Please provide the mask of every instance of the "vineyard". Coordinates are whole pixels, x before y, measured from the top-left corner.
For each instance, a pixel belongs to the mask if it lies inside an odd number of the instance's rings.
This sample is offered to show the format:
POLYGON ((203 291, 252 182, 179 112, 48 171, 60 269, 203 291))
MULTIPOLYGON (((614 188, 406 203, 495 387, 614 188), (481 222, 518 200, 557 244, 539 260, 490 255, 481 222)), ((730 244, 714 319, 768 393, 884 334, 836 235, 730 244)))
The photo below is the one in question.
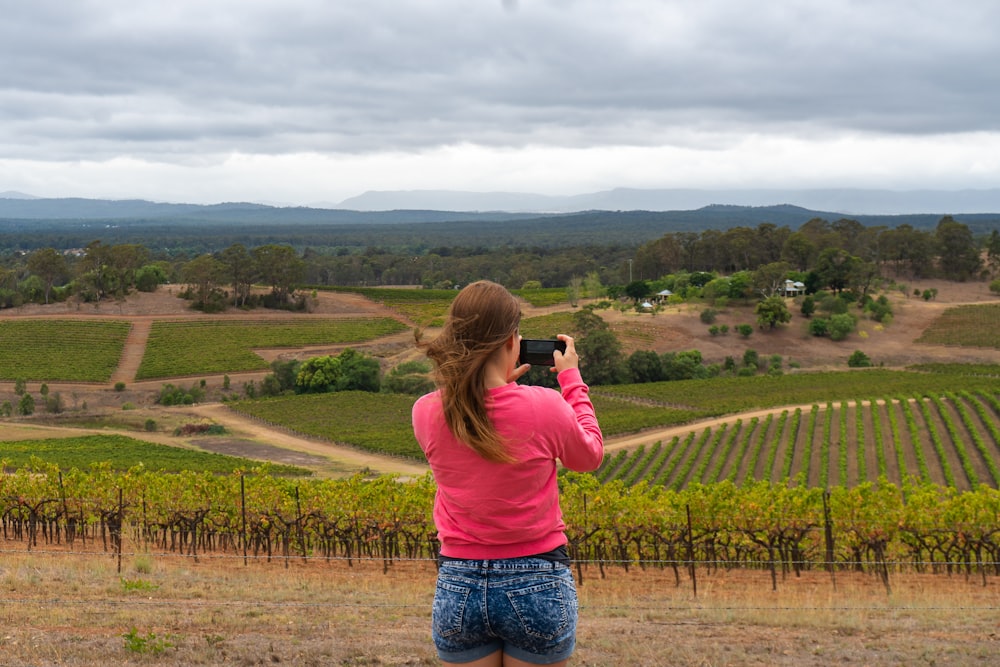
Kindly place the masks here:
MULTIPOLYGON (((1000 487, 1000 415, 995 378, 950 374, 874 371, 851 373, 823 373, 675 382, 595 388, 591 395, 606 438, 657 428, 674 427, 702 418, 736 415, 754 410, 774 411, 764 417, 732 418, 731 423, 697 429, 670 439, 608 455, 597 475, 601 481, 621 480, 630 486, 642 480, 680 490, 693 483, 793 480, 807 486, 851 486, 884 478, 899 485, 914 480, 967 490, 982 485, 1000 487), (826 395, 830 400, 810 403, 826 395)), ((279 397, 231 403, 232 410, 291 431, 373 451, 423 460, 411 430, 410 411, 415 397, 361 392, 279 397)))
MULTIPOLYGON (((583 565, 598 567, 603 577, 607 568, 655 567, 672 569, 678 580, 698 563, 709 569, 751 568, 769 570, 774 588, 780 575, 807 570, 859 570, 876 574, 888 589, 891 574, 903 571, 962 574, 985 583, 1000 573, 1000 491, 984 486, 968 493, 929 484, 898 486, 885 482, 831 490, 757 482, 739 487, 729 482, 692 486, 680 492, 657 485, 600 484, 593 475, 562 474, 561 495, 571 552, 583 577, 583 565)), ((437 547, 431 512, 435 487, 430 476, 404 483, 386 475, 369 481, 359 476, 343 480, 291 480, 245 471, 227 475, 185 472, 174 475, 155 474, 139 468, 118 474, 105 465, 82 471, 37 463, 0 478, 0 517, 4 539, 30 550, 63 546, 121 554, 126 542, 135 551, 285 560, 376 559, 387 567, 395 560, 433 559, 437 547)))
MULTIPOLYGON (((94 462, 100 462, 114 471, 126 471, 138 467, 152 472, 175 473, 191 471, 227 474, 236 469, 248 470, 262 465, 259 461, 198 450, 152 443, 117 434, 102 434, 64 438, 20 440, 0 443, 0 470, 27 468, 43 462, 57 466, 60 470, 88 470, 94 462)), ((294 466, 269 463, 268 474, 283 476, 309 476, 312 471, 294 466)))
POLYGON ((144 379, 263 370, 268 368, 268 363, 252 350, 262 348, 297 347, 308 345, 359 343, 405 330, 405 326, 393 318, 313 319, 300 318, 289 320, 216 320, 154 321, 137 379, 144 379))
POLYGON ((88 382, 105 382, 109 380, 119 362, 131 324, 124 321, 73 319, 59 320, 49 319, 0 321, 0 379, 11 380, 22 378, 41 381, 88 382))
POLYGON ((893 399, 816 404, 807 409, 797 408, 700 429, 661 442, 608 456, 596 475, 604 483, 617 480, 630 487, 641 481, 674 489, 726 481, 739 485, 759 480, 775 482, 790 480, 807 487, 855 486, 883 479, 900 485, 914 481, 963 490, 975 489, 983 485, 1000 489, 1000 404, 995 393, 961 391, 928 397, 916 396, 893 399))
POLYGON ((916 342, 921 343, 955 345, 978 347, 1000 348, 1000 304, 961 306, 947 309, 923 334, 916 342))
POLYGON ((361 391, 344 391, 322 394, 309 394, 240 401, 229 403, 231 409, 247 416, 303 434, 380 453, 403 456, 422 460, 422 453, 413 435, 411 420, 411 409, 416 397, 402 394, 378 394, 361 391))

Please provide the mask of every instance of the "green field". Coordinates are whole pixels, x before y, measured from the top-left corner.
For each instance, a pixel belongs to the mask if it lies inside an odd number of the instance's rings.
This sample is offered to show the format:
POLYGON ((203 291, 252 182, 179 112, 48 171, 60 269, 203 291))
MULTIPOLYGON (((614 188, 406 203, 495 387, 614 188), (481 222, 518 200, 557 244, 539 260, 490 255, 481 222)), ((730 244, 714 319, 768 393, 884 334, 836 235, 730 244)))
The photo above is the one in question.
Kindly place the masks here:
MULTIPOLYGON (((145 470, 172 473, 184 471, 226 474, 239 470, 248 471, 266 465, 260 461, 152 443, 115 434, 0 442, 0 460, 5 468, 22 468, 31 465, 32 461, 43 461, 65 470, 73 469, 88 470, 95 464, 107 463, 112 470, 123 471, 142 465, 145 470)), ((267 464, 268 472, 281 476, 293 476, 312 475, 311 471, 294 466, 267 464)))
MULTIPOLYGON (((644 480, 682 488, 693 482, 799 479, 806 486, 853 485, 886 477, 899 484, 911 479, 962 489, 1000 485, 1000 408, 995 407, 998 384, 995 378, 964 374, 871 370, 707 380, 592 388, 593 403, 606 438, 657 428, 674 427, 702 418, 732 415, 735 424, 713 429, 696 429, 678 439, 609 456, 599 474, 602 480, 625 479, 632 483, 644 480), (751 409, 786 409, 763 422, 742 419, 738 415, 751 409), (840 407, 845 402, 894 407, 875 410, 840 407)), ((422 455, 412 435, 409 412, 415 397, 357 392, 347 392, 238 402, 233 409, 298 432, 375 451, 421 459, 422 455)))
POLYGON ((449 306, 457 293, 457 290, 393 288, 343 288, 321 288, 330 291, 357 293, 374 302, 382 305, 405 317, 420 327, 432 327, 441 326, 449 306))
POLYGON ((987 304, 985 305, 966 305, 949 308, 928 327, 916 342, 920 343, 995 348, 1000 349, 1000 304, 987 304))
POLYGON ((522 336, 528 338, 553 338, 560 333, 573 335, 574 329, 573 312, 560 312, 540 316, 524 318, 520 323, 519 331, 522 336))
POLYGON ((779 483, 791 480, 800 485, 819 488, 852 487, 884 479, 901 486, 910 483, 933 484, 966 492, 982 486, 1000 488, 1000 403, 995 392, 949 392, 940 396, 817 404, 750 418, 735 417, 730 422, 697 428, 669 439, 608 455, 597 476, 604 483, 618 479, 628 486, 643 482, 679 489, 695 484, 710 484, 726 481, 741 485, 758 480, 779 483))
POLYGON ((945 373, 925 373, 876 369, 859 369, 854 371, 793 373, 778 376, 760 375, 749 377, 733 377, 597 387, 592 389, 592 394, 633 400, 670 407, 702 411, 704 416, 733 414, 749 410, 836 400, 851 400, 859 396, 875 396, 914 395, 922 392, 937 393, 953 390, 989 389, 997 386, 997 378, 973 373, 965 373, 962 366, 948 366, 945 373))
POLYGON ((346 391, 322 394, 310 394, 241 401, 229 404, 233 410, 306 435, 321 437, 334 442, 351 445, 370 451, 421 459, 422 453, 413 435, 411 423, 411 410, 415 396, 396 394, 381 394, 358 391, 346 391))
POLYGON ((131 326, 130 322, 87 319, 76 319, 25 319, 0 321, 0 380, 15 380, 19 378, 38 381, 107 382, 118 365, 131 326))
POLYGON ((405 325, 392 318, 311 319, 301 318, 288 320, 195 320, 154 322, 143 359, 137 374, 139 380, 147 379, 261 370, 269 368, 267 362, 252 350, 263 348, 295 347, 309 345, 360 343, 405 330, 405 325))

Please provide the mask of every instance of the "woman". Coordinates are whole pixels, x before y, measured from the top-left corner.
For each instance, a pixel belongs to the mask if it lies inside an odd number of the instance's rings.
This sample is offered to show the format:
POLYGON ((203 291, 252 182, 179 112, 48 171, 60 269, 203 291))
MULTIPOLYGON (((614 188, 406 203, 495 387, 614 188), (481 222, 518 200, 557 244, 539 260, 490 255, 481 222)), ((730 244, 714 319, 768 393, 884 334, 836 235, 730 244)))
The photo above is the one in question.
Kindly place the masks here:
POLYGON ((443 664, 486 666, 540 664, 565 665, 575 646, 577 602, 558 497, 557 460, 570 470, 596 470, 603 458, 603 438, 578 367, 578 358, 571 336, 559 335, 567 349, 554 352, 554 368, 561 391, 515 383, 531 366, 518 363, 520 307, 514 297, 501 285, 481 280, 464 288, 452 302, 442 333, 430 342, 417 341, 434 364, 438 390, 420 398, 413 407, 413 431, 431 466, 437 486, 434 516, 441 548, 432 623, 434 641, 443 664))

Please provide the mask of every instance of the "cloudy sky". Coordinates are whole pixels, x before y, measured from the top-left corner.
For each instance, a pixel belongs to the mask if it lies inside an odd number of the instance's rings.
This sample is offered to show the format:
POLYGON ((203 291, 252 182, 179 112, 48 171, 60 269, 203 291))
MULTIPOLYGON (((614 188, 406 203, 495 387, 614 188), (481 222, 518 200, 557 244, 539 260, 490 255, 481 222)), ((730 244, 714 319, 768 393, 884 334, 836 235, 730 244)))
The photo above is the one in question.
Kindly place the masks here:
POLYGON ((444 189, 574 194, 614 188, 766 188, 828 187, 972 189, 1000 187, 1000 5, 990 0, 426 0, 35 0, 3 3, 0 51, 0 189, 48 197, 74 196, 205 203, 247 201, 300 205, 334 203, 369 190, 444 189))

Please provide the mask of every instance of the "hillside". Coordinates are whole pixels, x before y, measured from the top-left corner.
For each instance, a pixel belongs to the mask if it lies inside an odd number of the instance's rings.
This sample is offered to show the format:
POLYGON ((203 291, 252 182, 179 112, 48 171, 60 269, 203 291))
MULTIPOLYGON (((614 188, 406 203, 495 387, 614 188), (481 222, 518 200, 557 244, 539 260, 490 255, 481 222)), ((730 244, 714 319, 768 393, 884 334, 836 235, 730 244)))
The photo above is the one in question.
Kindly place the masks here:
MULTIPOLYGON (((50 383, 50 391, 60 391, 71 408, 86 404, 94 427, 87 432, 111 427, 138 430, 144 419, 156 419, 164 432, 136 436, 173 445, 207 448, 225 453, 244 454, 252 448, 256 457, 284 462, 296 462, 302 454, 317 455, 330 461, 328 474, 340 474, 361 468, 418 475, 423 467, 299 437, 254 423, 236 415, 219 403, 167 408, 155 405, 156 394, 167 380, 181 386, 204 379, 210 400, 221 395, 223 376, 134 381, 149 325, 156 320, 242 319, 277 320, 290 317, 287 313, 238 311, 210 317, 189 310, 186 303, 164 289, 154 294, 134 293, 123 302, 79 311, 62 303, 49 306, 29 305, 15 311, 0 312, 0 319, 33 318, 101 318, 130 320, 134 328, 110 385, 50 383), (232 437, 219 439, 178 438, 167 433, 176 425, 204 420, 225 424, 232 437), (124 392, 112 389, 115 381, 127 384, 124 392)), ((891 293, 894 306, 893 324, 884 328, 863 322, 849 340, 839 343, 809 336, 802 316, 795 317, 789 325, 770 332, 757 331, 747 340, 733 333, 712 337, 699 319, 700 305, 673 306, 655 315, 600 311, 619 335, 627 353, 637 349, 653 349, 659 353, 699 349, 707 363, 720 362, 727 356, 740 357, 750 347, 762 356, 781 355, 786 369, 794 363, 801 372, 826 369, 847 370, 846 359, 855 349, 862 349, 876 364, 895 369, 922 362, 1000 363, 1000 350, 915 344, 922 333, 947 307, 969 303, 991 303, 997 300, 982 283, 926 282, 910 288, 937 288, 937 299, 930 301, 891 293)), ((355 294, 322 292, 311 318, 402 317, 355 294)), ((411 334, 407 331, 355 347, 382 358, 385 367, 419 355, 413 348, 411 334)), ((3 423, 4 438, 37 437, 47 429, 45 416, 3 423)), ((338 352, 343 346, 311 346, 306 348, 255 351, 268 362, 278 358, 305 358, 338 352)), ((618 438, 607 443, 609 449, 636 445, 691 429, 687 426, 618 438)), ((751 307, 731 307, 721 311, 718 322, 732 325, 754 321, 751 307)), ((525 318, 570 309, 568 305, 536 309, 524 303, 525 318)), ((264 377, 264 372, 231 374, 233 387, 264 377)), ((0 381, 0 397, 13 398, 13 383, 0 381)))

